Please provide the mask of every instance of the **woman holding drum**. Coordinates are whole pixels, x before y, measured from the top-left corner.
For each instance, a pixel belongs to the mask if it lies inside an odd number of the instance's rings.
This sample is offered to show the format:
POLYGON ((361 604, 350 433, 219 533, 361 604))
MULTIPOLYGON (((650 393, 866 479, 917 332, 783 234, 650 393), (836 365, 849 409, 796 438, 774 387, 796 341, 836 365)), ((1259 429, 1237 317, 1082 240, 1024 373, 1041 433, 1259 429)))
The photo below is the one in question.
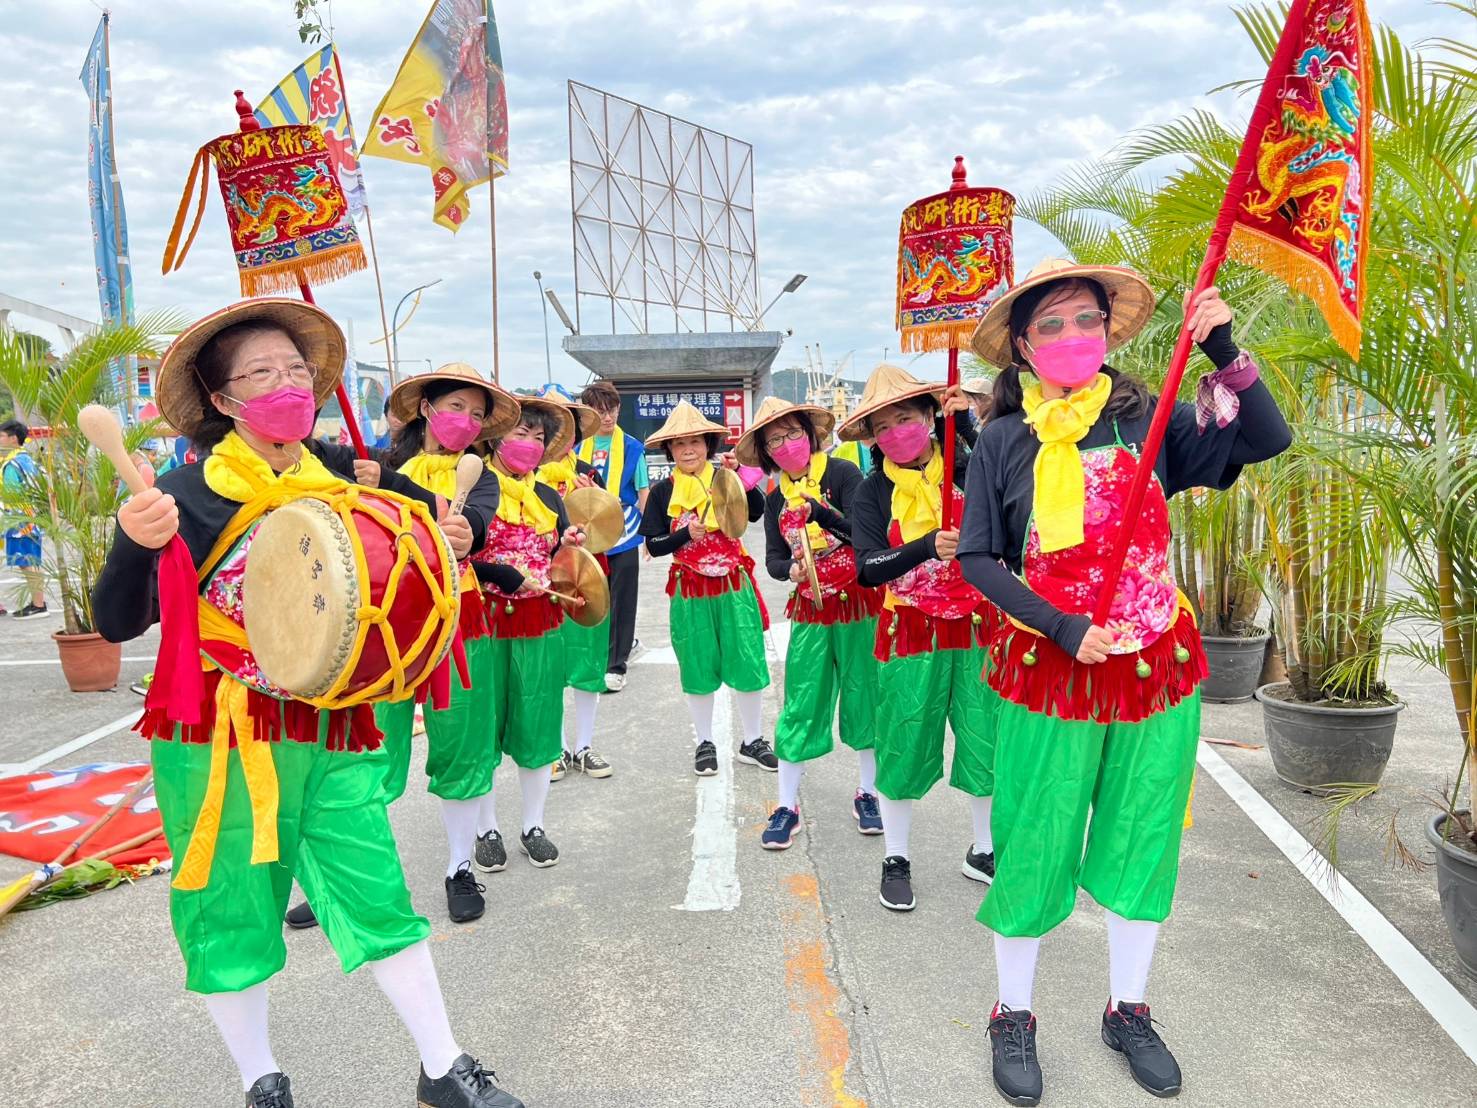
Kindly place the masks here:
MULTIPOLYGON (((672 643, 695 732, 695 773, 701 777, 718 774, 718 757, 712 734, 714 695, 724 683, 734 690, 744 734, 738 760, 772 771, 777 768, 776 755, 762 736, 762 690, 770 684, 763 635, 768 621, 752 578, 753 561, 739 540, 744 506, 749 523, 762 517, 764 500, 756 488, 736 494, 735 512, 737 527, 725 534, 715 510, 721 493, 712 459, 728 436, 727 429, 706 419, 692 404, 681 400, 658 432, 647 440, 647 447, 662 447, 675 468, 671 476, 652 485, 640 528, 652 556, 673 555, 668 584, 672 643)), ((737 460, 725 454, 723 467, 736 470, 737 460)), ((741 490, 737 476, 722 479, 741 490)))
POLYGON ((882 592, 859 584, 849 514, 863 478, 856 465, 821 451, 836 421, 830 412, 813 405, 795 405, 772 397, 765 400, 734 450, 739 461, 778 475, 777 487, 765 498, 766 566, 773 579, 791 581, 794 586, 787 608, 791 629, 785 668, 784 705, 774 733, 780 798, 760 841, 766 850, 786 850, 801 826, 798 791, 808 761, 830 752, 839 697, 841 742, 857 752, 858 784, 851 811, 863 835, 879 835, 883 829, 876 793, 875 722, 878 668, 873 652, 882 592))
MULTIPOLYGON (((550 569, 561 541, 577 545, 584 539, 579 529, 570 527, 558 493, 535 478, 537 467, 567 454, 575 438, 575 418, 567 407, 540 398, 521 398, 518 422, 493 443, 487 464, 498 484, 498 500, 484 549, 474 556, 472 565, 486 592, 491 639, 491 674, 485 710, 498 761, 505 752, 517 766, 522 802, 521 850, 536 868, 549 868, 559 862, 559 851, 544 831, 544 812, 553 767, 562 757, 563 696, 565 667, 564 642, 558 631, 566 613, 558 598, 551 594, 550 569)), ((490 790, 482 799, 474 859, 479 869, 493 873, 506 868, 507 856, 497 824, 494 794, 490 790)))
MULTIPOLYGON (((261 299, 235 304, 188 327, 166 352, 158 372, 159 407, 173 428, 210 452, 204 461, 176 468, 120 509, 117 534, 93 601, 99 631, 112 642, 135 638, 160 617, 156 578, 162 551, 178 533, 199 569, 198 617, 205 689, 197 723, 172 718, 164 690, 139 727, 150 738, 160 812, 176 862, 170 909, 190 991, 200 992, 239 1069, 248 1106, 292 1106, 292 1093, 269 1045, 266 983, 286 962, 281 919, 294 876, 302 883, 346 972, 366 963, 414 1038, 421 1056, 418 1102, 431 1108, 520 1108, 452 1037, 427 943, 429 923, 413 911, 381 794, 386 760, 368 703, 424 680, 449 644, 455 597, 454 557, 470 552, 474 536, 466 517, 449 517, 435 526, 432 497, 398 474, 385 473, 383 494, 354 488, 352 452, 311 439, 316 410, 335 389, 346 355, 343 333, 320 308, 295 300, 261 299), (310 692, 288 692, 280 673, 310 692), (358 593, 361 577, 371 582, 371 596, 358 593), (404 664, 391 664, 393 638, 404 664), (282 614, 296 605, 296 627, 282 614)), ((330 1100, 355 1101, 361 1091, 348 1086, 330 1100)))

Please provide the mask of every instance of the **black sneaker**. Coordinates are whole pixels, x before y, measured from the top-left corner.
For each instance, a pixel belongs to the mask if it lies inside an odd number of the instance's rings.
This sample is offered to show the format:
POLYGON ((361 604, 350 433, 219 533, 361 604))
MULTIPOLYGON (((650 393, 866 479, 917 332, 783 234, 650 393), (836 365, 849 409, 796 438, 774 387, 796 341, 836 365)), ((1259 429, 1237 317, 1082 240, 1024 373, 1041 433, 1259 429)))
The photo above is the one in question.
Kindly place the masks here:
POLYGON ((28 604, 13 614, 13 618, 19 620, 43 617, 50 615, 49 608, 44 604, 39 606, 32 604, 28 604))
POLYGON ((520 835, 520 851, 528 857, 531 864, 538 868, 547 868, 556 865, 559 860, 559 850, 548 838, 542 828, 535 827, 520 835))
POLYGON ((551 765, 551 781, 558 781, 563 779, 571 769, 572 763, 571 755, 566 751, 562 751, 557 761, 551 765))
POLYGON ((995 1087, 1002 1097, 1014 1105, 1031 1106, 1039 1104, 1042 1093, 1042 1075, 1036 1052, 1036 1019, 1030 1011, 1014 1011, 998 1003, 988 1024, 992 1055, 992 1070, 995 1087))
POLYGON ((478 836, 474 846, 474 863, 478 869, 487 872, 500 872, 507 867, 507 853, 499 831, 493 830, 478 836))
POLYGON ((263 1076, 247 1091, 245 1102, 247 1108, 295 1108, 290 1086, 290 1079, 279 1071, 263 1076))
POLYGON ((911 868, 909 860, 900 856, 888 856, 883 861, 880 891, 880 901, 884 907, 898 911, 912 911, 916 904, 911 884, 911 868))
POLYGON ((767 741, 761 737, 750 743, 741 744, 737 756, 738 761, 754 765, 771 772, 776 772, 778 768, 778 761, 777 757, 767 741))
POLYGON ((293 929, 309 929, 319 925, 313 910, 308 902, 303 901, 289 909, 285 914, 284 919, 287 925, 293 929))
POLYGON ((863 835, 874 836, 883 834, 884 829, 877 796, 858 789, 853 801, 852 814, 858 825, 858 830, 863 835))
POLYGON ((993 881, 995 874, 995 857, 993 852, 977 852, 972 845, 967 850, 962 867, 962 874, 972 880, 988 885, 993 881))
POLYGON ((588 746, 576 754, 573 760, 573 768, 593 779, 600 779, 607 778, 612 775, 613 769, 609 762, 588 746))
POLYGON ((780 806, 773 811, 766 828, 761 837, 761 844, 765 850, 778 851, 788 849, 801 826, 801 822, 798 810, 780 806))
POLYGON ((496 1072, 485 1068, 468 1054, 462 1054, 444 1077, 432 1080, 421 1070, 417 1091, 418 1108, 525 1108, 523 1102, 505 1091, 498 1089, 495 1083, 496 1072))
POLYGON ((472 872, 470 862, 464 861, 453 876, 445 878, 448 913, 452 921, 459 923, 472 921, 481 917, 485 910, 484 887, 477 882, 472 872))
POLYGON ((1101 1032, 1103 1041, 1109 1046, 1127 1057, 1132 1077, 1140 1087, 1157 1097, 1166 1098, 1177 1096, 1181 1089, 1182 1080, 1179 1065, 1153 1026, 1149 1005, 1120 1002, 1116 1010, 1112 1009, 1111 1005, 1104 1013, 1101 1032))
POLYGON ((695 773, 699 776, 715 776, 718 772, 718 762, 715 745, 710 741, 704 741, 697 745, 695 753, 695 773))

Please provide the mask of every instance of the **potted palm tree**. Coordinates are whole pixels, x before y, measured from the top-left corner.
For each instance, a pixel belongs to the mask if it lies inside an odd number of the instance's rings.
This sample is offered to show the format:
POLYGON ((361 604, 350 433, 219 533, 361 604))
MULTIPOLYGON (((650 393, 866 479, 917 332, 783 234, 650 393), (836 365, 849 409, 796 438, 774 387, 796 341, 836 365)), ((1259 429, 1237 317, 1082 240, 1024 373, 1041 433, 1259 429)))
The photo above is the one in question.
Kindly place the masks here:
MULTIPOLYGON (((0 511, 8 527, 23 519, 40 520, 49 542, 42 573, 62 603, 63 630, 54 634, 66 680, 73 691, 101 691, 115 687, 122 662, 120 646, 105 642, 93 627, 91 594, 108 552, 114 516, 126 495, 113 468, 76 429, 76 415, 83 405, 96 401, 109 403, 109 367, 118 359, 157 354, 152 335, 170 330, 174 321, 153 316, 130 325, 109 325, 91 332, 61 358, 52 356, 25 335, 0 329, 0 380, 18 413, 46 429, 38 435, 37 478, 20 489, 1 494, 0 511)), ((152 424, 130 428, 124 439, 132 450, 159 433, 152 424)))

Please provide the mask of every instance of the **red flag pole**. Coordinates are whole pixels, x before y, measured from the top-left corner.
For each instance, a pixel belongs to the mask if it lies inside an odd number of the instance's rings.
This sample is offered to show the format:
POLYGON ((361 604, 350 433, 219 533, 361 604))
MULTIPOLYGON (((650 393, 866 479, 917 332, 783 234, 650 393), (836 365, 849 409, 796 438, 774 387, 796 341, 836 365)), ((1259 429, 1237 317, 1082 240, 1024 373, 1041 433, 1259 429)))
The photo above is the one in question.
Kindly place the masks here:
MULTIPOLYGON (((342 367, 338 367, 340 371, 340 377, 335 391, 341 410, 343 422, 348 432, 358 458, 367 460, 369 455, 352 406, 342 379, 342 367)), ((239 120, 239 131, 246 132, 261 130, 261 125, 255 117, 251 105, 244 97, 243 90, 235 90, 236 104, 239 120)), ((311 290, 305 281, 299 280, 300 294, 306 302, 317 305, 311 290)))
MULTIPOLYGON (((1103 627, 1109 616, 1133 535, 1131 523, 1138 517, 1186 368, 1193 338, 1188 328, 1183 321, 1138 463, 1118 527, 1112 557, 1105 569, 1103 584, 1093 614, 1093 624, 1103 627)), ((1253 174, 1260 135, 1277 104, 1277 88, 1264 85, 1254 111, 1191 294, 1191 301, 1212 285, 1227 252, 1227 245, 1244 195, 1253 174)), ((1298 0, 1292 7, 1269 69, 1269 78, 1287 72, 1300 41, 1307 0, 1298 0)))
MULTIPOLYGON (((944 417, 945 422, 943 447, 944 473, 942 485, 941 530, 950 530, 953 526, 953 494, 957 436, 953 414, 946 413, 944 417)), ((948 355, 947 385, 951 389, 959 386, 959 349, 956 341, 951 340, 948 355)), ((962 155, 956 157, 949 191, 959 191, 967 188, 967 174, 962 155)))

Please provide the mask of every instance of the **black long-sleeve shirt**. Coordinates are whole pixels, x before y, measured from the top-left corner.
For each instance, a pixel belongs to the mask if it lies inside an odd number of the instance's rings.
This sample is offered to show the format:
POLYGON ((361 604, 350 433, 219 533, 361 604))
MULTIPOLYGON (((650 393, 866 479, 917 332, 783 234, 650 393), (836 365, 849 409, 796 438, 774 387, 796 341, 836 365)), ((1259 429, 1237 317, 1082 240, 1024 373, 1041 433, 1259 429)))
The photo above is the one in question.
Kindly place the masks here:
MULTIPOLYGON (((829 456, 826 468, 821 478, 821 494, 831 508, 812 506, 813 519, 841 542, 848 545, 852 543, 852 524, 849 517, 857 492, 863 481, 860 470, 852 462, 829 456)), ((780 530, 780 517, 785 508, 785 496, 778 485, 765 499, 764 513, 766 546, 766 568, 771 577, 777 580, 788 580, 794 562, 792 549, 780 530)))
MULTIPOLYGON (((639 531, 646 541, 646 548, 654 558, 673 554, 692 539, 687 528, 671 531, 671 518, 668 513, 673 489, 673 481, 669 476, 651 486, 639 531)), ((748 518, 751 523, 760 519, 764 511, 764 497, 756 487, 747 491, 748 518)))
MULTIPOLYGON (((1047 636, 1074 657, 1091 622, 1091 616, 1065 613, 1033 592, 1018 578, 1034 502, 1034 462, 1040 444, 1018 411, 990 421, 983 429, 970 465, 958 556, 966 578, 1003 611, 1047 636)), ((1240 415, 1224 429, 1212 422, 1201 434, 1192 404, 1178 403, 1173 410, 1161 450, 1155 462, 1155 474, 1168 497, 1194 487, 1230 488, 1245 465, 1272 458, 1292 445, 1291 432, 1265 384, 1259 380, 1240 392, 1240 415)), ((1142 448, 1152 416, 1153 400, 1147 412, 1134 418, 1113 418, 1104 413, 1077 445, 1083 450, 1111 445, 1119 440, 1136 451, 1142 448)), ((1239 354, 1227 324, 1216 329, 1201 347, 1219 369, 1229 365, 1239 354)))
MULTIPOLYGON (((138 545, 117 527, 109 554, 93 592, 93 610, 96 629, 108 642, 123 642, 136 637, 158 620, 157 570, 161 552, 138 545)), ((199 569, 241 505, 212 491, 205 482, 203 459, 171 470, 157 478, 157 487, 175 498, 180 514, 179 532, 199 569)), ((309 439, 303 443, 333 474, 353 483, 354 453, 350 447, 309 439)), ((380 483, 383 488, 416 499, 436 513, 435 496, 394 471, 383 469, 380 483)), ((480 509, 469 501, 468 519, 476 534, 480 509)), ((490 513, 480 521, 483 536, 490 513)))

